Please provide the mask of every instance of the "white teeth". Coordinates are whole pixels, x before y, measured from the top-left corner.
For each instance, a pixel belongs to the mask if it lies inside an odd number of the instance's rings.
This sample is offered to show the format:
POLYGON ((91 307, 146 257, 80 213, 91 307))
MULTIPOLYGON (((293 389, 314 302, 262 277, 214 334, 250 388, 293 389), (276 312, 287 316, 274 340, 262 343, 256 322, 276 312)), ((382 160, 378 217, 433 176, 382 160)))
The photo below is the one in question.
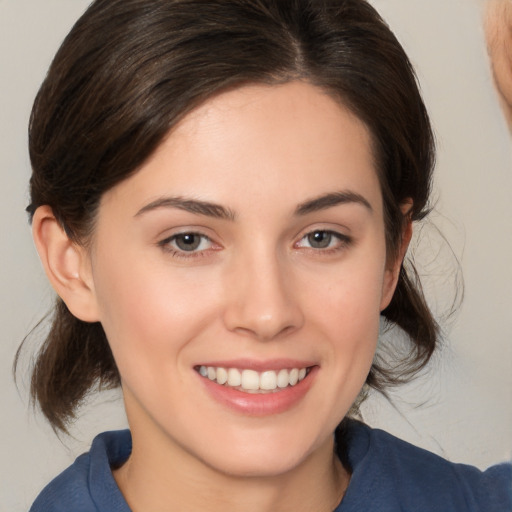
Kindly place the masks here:
POLYGON ((201 375, 221 385, 224 385, 248 392, 269 391, 273 391, 295 385, 306 377, 308 370, 307 368, 302 368, 282 369, 277 372, 272 370, 268 370, 260 373, 256 371, 248 369, 242 369, 204 366, 200 366, 198 370, 201 375))
POLYGON ((271 390, 276 389, 277 385, 277 377, 275 371, 267 371, 262 373, 261 372, 259 387, 264 390, 271 390))
POLYGON ((260 386, 259 385, 259 376, 258 372, 251 370, 242 370, 242 380, 241 385, 243 389, 248 390, 258 390, 260 386))
POLYGON ((228 368, 228 379, 227 384, 232 387, 236 387, 240 386, 242 381, 241 378, 241 374, 238 370, 234 368, 230 368, 229 370, 228 368))
POLYGON ((277 386, 280 388, 284 388, 288 386, 289 384, 289 373, 287 369, 284 369, 280 370, 277 376, 277 386))
POLYGON ((216 369, 216 379, 218 383, 222 385, 228 381, 228 373, 224 368, 220 367, 216 369))

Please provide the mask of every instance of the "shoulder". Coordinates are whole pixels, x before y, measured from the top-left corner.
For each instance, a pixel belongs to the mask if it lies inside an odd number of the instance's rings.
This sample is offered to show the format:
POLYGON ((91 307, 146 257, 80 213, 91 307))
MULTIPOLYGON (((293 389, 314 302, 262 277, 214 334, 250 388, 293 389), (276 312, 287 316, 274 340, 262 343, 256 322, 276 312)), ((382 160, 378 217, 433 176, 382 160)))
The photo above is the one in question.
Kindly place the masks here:
POLYGON ((358 422, 350 422, 347 428, 348 457, 353 469, 352 479, 349 492, 353 483, 355 497, 359 502, 366 494, 375 506, 380 506, 380 510, 410 510, 421 511, 442 510, 446 512, 501 512, 512 511, 512 465, 506 464, 498 465, 483 471, 468 465, 452 463, 430 452, 412 445, 378 429, 372 429, 358 422), (397 508, 388 507, 392 502, 397 508))
POLYGON ((129 431, 106 432, 97 436, 93 441, 90 451, 78 457, 75 462, 47 485, 39 495, 31 508, 29 512, 68 512, 72 510, 76 512, 130 512, 116 484, 112 474, 111 467, 122 464, 128 457, 131 451, 131 437, 129 431))

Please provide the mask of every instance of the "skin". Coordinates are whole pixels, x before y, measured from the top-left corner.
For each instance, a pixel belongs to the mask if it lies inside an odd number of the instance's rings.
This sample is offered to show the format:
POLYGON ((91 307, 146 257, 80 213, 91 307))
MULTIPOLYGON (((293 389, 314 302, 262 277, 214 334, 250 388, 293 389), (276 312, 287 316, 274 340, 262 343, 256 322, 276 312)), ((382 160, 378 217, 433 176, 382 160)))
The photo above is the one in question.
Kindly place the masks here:
POLYGON ((496 85, 499 92, 502 105, 510 129, 512 130, 512 0, 489 0, 486 4, 485 29, 488 49, 491 60, 496 85))
POLYGON ((332 511, 340 501, 350 477, 333 452, 333 432, 357 396, 371 366, 379 329, 379 312, 389 304, 410 233, 408 225, 399 257, 391 262, 386 254, 382 199, 366 127, 344 107, 310 84, 294 82, 279 86, 248 86, 216 96, 184 118, 141 170, 103 195, 91 245, 87 250, 69 242, 47 206, 39 208, 34 218, 34 238, 51 282, 76 317, 102 323, 121 374, 124 398, 134 446, 130 459, 113 475, 133 511, 207 510, 214 511, 332 511), (194 367, 205 362, 243 358, 257 363, 286 357, 315 364, 308 391, 299 402, 279 414, 254 415, 241 413, 212 398, 194 367), (221 205, 228 214, 225 219, 187 211, 169 201, 156 207, 156 202, 168 197, 200 200, 221 205), (365 200, 353 200, 298 214, 296 208, 315 198, 340 191, 365 200), (200 233, 203 237, 195 252, 180 251, 175 236, 180 233, 200 233), (326 249, 311 245, 310 232, 334 232, 326 249))

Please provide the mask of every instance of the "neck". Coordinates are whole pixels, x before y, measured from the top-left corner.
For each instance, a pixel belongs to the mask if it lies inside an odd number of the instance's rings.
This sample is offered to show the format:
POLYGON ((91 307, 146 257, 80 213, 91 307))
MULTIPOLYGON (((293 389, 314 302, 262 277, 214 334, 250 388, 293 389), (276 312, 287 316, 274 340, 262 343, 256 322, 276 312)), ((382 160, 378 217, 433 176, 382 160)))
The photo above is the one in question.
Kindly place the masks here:
POLYGON ((114 476, 131 510, 135 512, 150 510, 154 512, 168 512, 176 510, 187 512, 206 510, 213 512, 272 512, 290 510, 297 512, 332 512, 341 500, 349 480, 349 474, 343 467, 334 452, 333 439, 330 439, 296 466, 285 473, 267 476, 242 476, 225 474, 207 465, 171 442, 163 442, 165 435, 157 436, 150 435, 138 436, 137 430, 132 427, 133 450, 129 460, 120 468, 114 471, 114 476))

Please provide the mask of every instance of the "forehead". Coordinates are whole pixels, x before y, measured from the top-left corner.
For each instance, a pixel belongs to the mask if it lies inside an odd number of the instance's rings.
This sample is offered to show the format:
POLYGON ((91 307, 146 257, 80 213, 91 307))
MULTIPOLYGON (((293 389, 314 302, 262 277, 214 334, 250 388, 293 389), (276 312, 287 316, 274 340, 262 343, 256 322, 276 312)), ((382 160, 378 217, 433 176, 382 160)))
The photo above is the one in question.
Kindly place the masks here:
POLYGON ((164 143, 178 145, 196 138, 206 137, 216 143, 216 134, 224 140, 228 137, 233 140, 252 137, 255 144, 259 142, 265 143, 269 149, 276 145, 284 151, 290 143, 295 154, 310 152, 316 147, 320 150, 335 140, 336 146, 342 142, 340 137, 361 143, 365 151, 371 147, 369 132, 364 124, 342 103, 322 89, 307 82, 295 81, 279 85, 269 85, 251 84, 215 95, 193 110, 172 130, 164 143), (299 147, 295 144, 298 138, 312 141, 308 146, 299 147), (258 132, 258 137, 253 137, 258 132))
POLYGON ((170 132, 165 140, 136 174, 114 188, 107 196, 123 192, 134 208, 143 206, 139 201, 155 199, 164 194, 190 196, 222 203, 235 210, 246 205, 248 199, 259 200, 262 208, 273 201, 288 202, 292 208, 310 197, 347 188, 356 193, 364 193, 377 211, 381 209, 380 189, 376 173, 369 131, 364 124, 345 107, 322 90, 305 82, 292 82, 279 86, 250 85, 222 93, 206 101, 186 116, 170 132))

